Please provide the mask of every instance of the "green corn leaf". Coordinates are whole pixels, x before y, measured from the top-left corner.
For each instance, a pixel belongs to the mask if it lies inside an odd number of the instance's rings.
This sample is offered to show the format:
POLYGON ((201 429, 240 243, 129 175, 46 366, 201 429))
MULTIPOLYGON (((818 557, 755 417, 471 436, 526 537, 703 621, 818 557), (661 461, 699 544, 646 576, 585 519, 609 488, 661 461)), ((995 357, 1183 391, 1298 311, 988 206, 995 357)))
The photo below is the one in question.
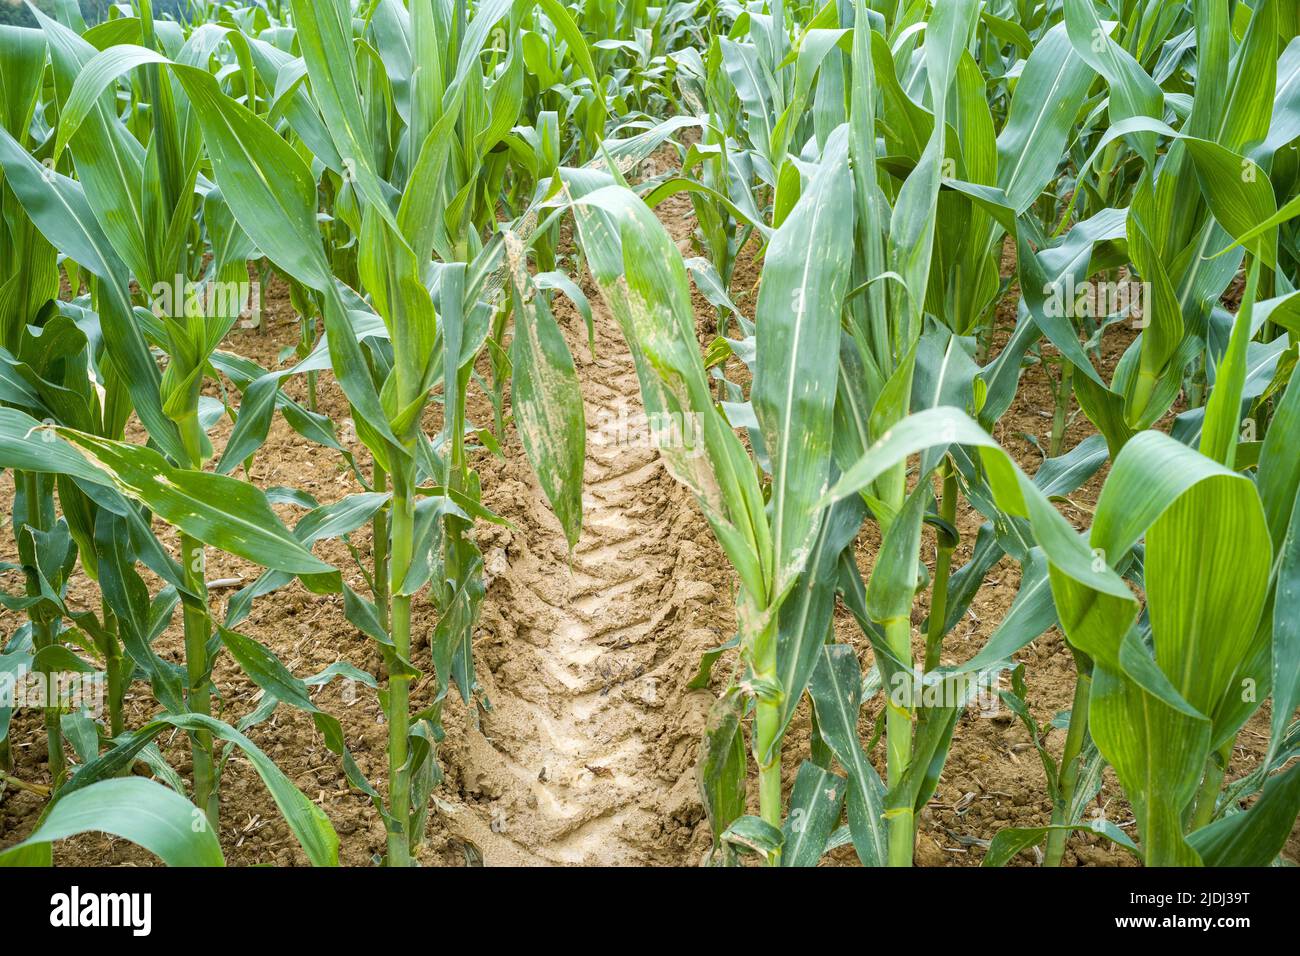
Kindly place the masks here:
POLYGON ((36 830, 25 840, 0 853, 0 866, 25 865, 50 865, 50 843, 89 832, 107 833, 141 846, 169 866, 184 867, 224 867, 224 859, 217 839, 200 811, 184 797, 156 782, 137 777, 101 781, 60 798, 45 815, 36 830), (35 858, 26 855, 34 851, 41 855, 35 858))
POLYGON ((1200 447, 1201 453, 1233 469, 1240 430, 1242 393, 1246 375, 1246 358, 1247 346, 1252 330, 1253 309, 1259 278, 1259 263, 1255 262, 1252 266, 1244 298, 1234 325, 1228 348, 1216 371, 1214 388, 1207 403, 1200 447))
POLYGON ((1246 811, 1234 813, 1192 833, 1188 839, 1207 866, 1249 866, 1262 867, 1271 865, 1283 849, 1300 809, 1300 763, 1267 781, 1259 799, 1246 811))
MULTIPOLYGON (((1163 117, 1164 97, 1160 88, 1128 51, 1111 38, 1102 24, 1091 0, 1065 0, 1067 32, 1075 53, 1107 81, 1110 91, 1109 111, 1112 122, 1119 122, 1136 116, 1163 117)), ((1154 137, 1149 134, 1135 134, 1135 146, 1149 166, 1154 160, 1154 137)))
POLYGON ((1183 698, 1204 715, 1215 717, 1227 696, 1245 694, 1250 689, 1234 685, 1234 675, 1253 644, 1267 592, 1272 553, 1263 512, 1252 483, 1244 477, 1220 475, 1194 485, 1171 504, 1147 530, 1144 575, 1157 661, 1183 698))
POLYGON ((227 741, 240 748, 267 787, 277 807, 314 866, 338 866, 338 837, 323 810, 304 795, 250 739, 226 723, 201 714, 183 714, 157 718, 119 739, 115 747, 78 768, 63 789, 64 799, 122 772, 151 741, 170 728, 210 731, 215 738, 227 741))
POLYGON ((723 841, 743 851, 755 853, 769 862, 778 858, 781 852, 784 838, 783 832, 761 818, 750 815, 741 817, 734 822, 722 836, 723 841))
POLYGON ((806 760, 799 768, 790 798, 790 810, 783 828, 783 842, 780 865, 787 867, 809 867, 816 866, 841 815, 846 789, 845 779, 806 760))
POLYGON ((981 862, 982 867, 1003 867, 1023 850, 1041 844, 1045 836, 1054 830, 1063 830, 1067 832, 1083 829, 1102 835, 1111 841, 1137 854, 1139 849, 1128 836, 1112 822, 1102 821, 1085 827, 1073 825, 1020 828, 1006 828, 995 834, 981 862))
POLYGON ((1026 62, 1017 86, 1006 125, 998 138, 999 177, 998 182, 1018 215, 1028 209, 1055 175, 1076 117, 1095 75, 1091 67, 1074 52, 1065 24, 1058 24, 1043 36, 1026 62))
POLYGON ((1300 701, 1300 622, 1294 612, 1300 601, 1300 519, 1294 509, 1284 539, 1280 544, 1272 627, 1272 650, 1273 700, 1269 754, 1269 761, 1275 756, 1285 737, 1287 727, 1300 701))
POLYGON ((782 227, 777 230, 768 251, 757 310, 757 355, 752 400, 772 462, 772 534, 777 577, 775 590, 780 593, 809 560, 813 538, 821 521, 812 510, 827 485, 838 358, 839 318, 847 283, 853 221, 844 212, 853 205, 846 136, 833 134, 817 176, 782 227))
POLYGON ((1241 243, 1270 269, 1277 268, 1277 234, 1271 230, 1261 234, 1257 230, 1258 224, 1271 221, 1276 213, 1276 204, 1272 187, 1265 173, 1251 160, 1204 140, 1186 139, 1185 143, 1196 167, 1203 194, 1215 217, 1229 234, 1238 239, 1255 232, 1255 237, 1241 243))
POLYGON ((720 845, 725 831, 744 813, 746 796, 745 791, 746 765, 744 735, 740 724, 742 712, 738 695, 727 694, 715 702, 710 712, 699 760, 696 767, 697 783, 710 824, 715 846, 720 845))
POLYGON ((313 96, 341 158, 346 175, 351 177, 370 208, 382 217, 395 232, 398 225, 388 202, 395 191, 384 182, 377 171, 376 158, 368 131, 358 86, 355 54, 353 49, 350 2, 344 0, 292 0, 291 5, 298 40, 312 85, 313 96))
POLYGON ((347 778, 351 784, 369 796, 376 807, 382 810, 382 799, 366 779, 346 745, 341 724, 337 718, 321 710, 310 698, 306 683, 295 677, 269 649, 255 640, 226 628, 219 627, 218 632, 223 643, 258 687, 277 700, 310 714, 328 749, 341 758, 347 778))
POLYGON ((137 324, 123 282, 127 270, 107 240, 89 206, 80 184, 37 163, 6 131, 0 130, 0 166, 4 170, 6 182, 15 192, 30 217, 49 240, 101 279, 101 328, 110 351, 110 359, 128 388, 136 411, 152 437, 169 457, 178 462, 187 459, 174 423, 164 413, 160 399, 161 377, 137 324))
MULTIPOLYGON (((777 672, 784 693, 781 724, 783 731, 793 717, 820 658, 830 630, 835 601, 835 586, 840 556, 860 529, 865 510, 860 498, 853 497, 838 503, 830 509, 814 543, 812 556, 797 584, 781 607, 778 621, 777 672)), ((779 748, 781 739, 779 734, 773 744, 779 748)))
POLYGON ((1182 829, 1182 813, 1193 797, 1210 748, 1210 722, 1182 700, 1132 631, 1116 657, 1120 671, 1099 666, 1095 672, 1089 715, 1090 730, 1097 744, 1118 775, 1133 806, 1142 840, 1143 856, 1147 865, 1200 865, 1200 858, 1187 842, 1182 829))
POLYGON ((513 370, 512 402, 519 436, 533 469, 563 528, 570 548, 576 547, 581 528, 586 423, 584 407, 571 354, 544 296, 534 287, 523 267, 521 248, 506 252, 516 260, 511 269, 516 322, 510 357, 513 370))
POLYGON ((847 645, 830 644, 824 647, 809 687, 822 735, 849 776, 847 799, 848 823, 858 857, 864 866, 883 866, 888 857, 886 828, 883 817, 884 786, 862 749, 857 732, 862 682, 860 670, 852 649, 847 645))
POLYGON ((57 434, 77 451, 98 475, 98 481, 145 505, 161 517, 195 539, 266 567, 298 574, 335 574, 334 568, 311 555, 278 521, 261 490, 226 476, 172 467, 158 453, 149 448, 106 440, 68 429, 57 429, 57 434))

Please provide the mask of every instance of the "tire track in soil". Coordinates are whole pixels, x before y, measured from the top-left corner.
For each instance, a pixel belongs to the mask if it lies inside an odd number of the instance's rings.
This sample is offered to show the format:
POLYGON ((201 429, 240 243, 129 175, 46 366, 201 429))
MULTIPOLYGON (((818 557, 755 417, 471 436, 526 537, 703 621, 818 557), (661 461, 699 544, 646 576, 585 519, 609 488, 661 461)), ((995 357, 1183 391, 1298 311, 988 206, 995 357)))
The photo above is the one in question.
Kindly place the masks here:
MULTIPOLYGON (((452 836, 475 845, 487 864, 695 864, 708 843, 693 776, 696 749, 713 694, 687 689, 702 652, 722 641, 732 628, 729 571, 689 493, 672 479, 649 442, 634 364, 620 331, 588 280, 585 289, 594 310, 595 355, 587 349, 585 324, 557 296, 556 313, 574 356, 586 409, 588 432, 582 536, 571 558, 563 534, 513 436, 498 479, 485 478, 485 503, 519 527, 483 542, 489 588, 476 645, 479 679, 492 708, 460 736, 451 731, 445 752, 465 803, 451 807, 446 821, 452 836)), ((684 235, 690 221, 680 216, 669 228, 684 235)))

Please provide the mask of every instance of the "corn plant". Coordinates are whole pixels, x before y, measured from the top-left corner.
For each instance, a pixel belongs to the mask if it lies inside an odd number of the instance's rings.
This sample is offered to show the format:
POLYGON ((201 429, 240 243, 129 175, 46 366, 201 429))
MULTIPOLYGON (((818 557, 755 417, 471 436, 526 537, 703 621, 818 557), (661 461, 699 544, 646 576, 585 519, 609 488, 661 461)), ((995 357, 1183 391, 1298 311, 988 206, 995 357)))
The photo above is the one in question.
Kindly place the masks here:
MULTIPOLYGON (((1272 688, 1274 710, 1267 765, 1286 747, 1287 725, 1295 705, 1294 649, 1286 583, 1293 559, 1295 394, 1286 389, 1258 458, 1256 481, 1238 472, 1239 412, 1258 271, 1254 271, 1210 400, 1197 451, 1154 431, 1136 434, 1117 458, 1102 493, 1089 540, 1095 567, 1122 569, 1141 582, 1147 598, 1143 609, 1123 584, 1104 588, 1062 576, 1052 582, 1067 638, 1093 661, 1088 698, 1090 730, 1101 752, 1117 772, 1137 815, 1142 859, 1150 865, 1265 865, 1277 855, 1292 825, 1300 793, 1294 767, 1270 780, 1248 813, 1219 800, 1235 737, 1272 688), (1139 572, 1130 553, 1139 536, 1146 538, 1139 572)), ((1042 832, 1011 832, 997 854, 1012 853, 1042 837, 1042 832)))
MULTIPOLYGON (((61 101, 64 141, 54 143, 47 165, 39 164, 6 133, 3 145, 5 179, 36 227, 72 254, 92 278, 86 323, 104 341, 102 355, 74 325, 78 340, 59 332, 67 316, 41 322, 35 314, 25 318, 48 346, 60 338, 67 351, 58 364, 19 364, 26 392, 7 396, 18 407, 52 412, 43 424, 18 413, 6 421, 6 463, 49 481, 57 474, 64 516, 62 540, 75 539, 85 568, 105 594, 103 619, 62 607, 58 584, 68 573, 52 574, 47 555, 33 560, 48 605, 62 618, 70 618, 106 658, 111 679, 109 737, 121 738, 122 641, 171 714, 99 758, 97 741, 78 752, 84 763, 67 783, 69 793, 111 773, 126 771, 138 753, 160 763, 150 743, 166 726, 182 726, 194 739, 194 794, 214 830, 217 812, 217 773, 212 744, 214 735, 246 749, 252 743, 232 728, 208 716, 211 626, 208 612, 202 548, 209 543, 281 571, 329 576, 335 572, 291 538, 252 487, 198 470, 211 451, 199 413, 199 387, 213 347, 234 321, 228 303, 218 315, 185 307, 155 315, 134 307, 123 277, 134 273, 146 281, 159 275, 159 259, 177 261, 183 247, 181 226, 155 233, 167 242, 150 248, 141 219, 113 218, 107 210, 131 207, 133 200, 103 174, 117 161, 140 170, 143 155, 100 95, 110 76, 87 82, 78 71, 95 53, 69 29, 42 18, 61 101), (148 648, 157 609, 165 627, 170 605, 151 606, 134 566, 138 560, 150 565, 184 601, 187 660, 183 682, 148 648), (174 523, 180 532, 182 564, 177 565, 154 538, 141 506, 174 523), (119 439, 132 404, 160 450, 124 444, 119 439), (57 172, 64 143, 70 141, 76 170, 93 188, 57 172), (160 376, 145 344, 147 339, 170 356, 166 374, 160 376), (97 378, 103 384, 105 401, 86 391, 97 378), (129 272, 118 252, 138 258, 129 272), (78 388, 85 406, 68 402, 78 388)), ((337 841, 327 823, 263 756, 259 759, 288 808, 296 798, 291 824, 308 843, 314 861, 336 860, 337 841)), ((213 268, 220 274, 233 223, 210 198, 204 216, 218 254, 213 268)), ((56 786, 62 783, 62 743, 51 736, 51 768, 56 786)), ((169 211, 181 225, 198 208, 188 198, 169 211)), ((191 115, 185 111, 156 123, 184 123, 191 115)))
MULTIPOLYGON (((21 371, 31 368, 31 359, 41 362, 40 352, 25 334, 27 323, 58 290, 56 251, 35 227, 10 189, 3 189, 5 243, 14 252, 4 277, 3 316, 0 320, 4 359, 21 382, 21 371)), ((27 608, 33 650, 38 653, 57 644, 57 622, 50 619, 49 607, 42 607, 37 554, 37 542, 51 531, 53 488, 49 477, 14 474, 16 494, 13 528, 27 574, 27 593, 21 597, 6 595, 6 605, 12 609, 27 608)), ((40 92, 45 48, 37 32, 6 26, 0 30, 6 62, 14 64, 23 80, 6 99, 2 126, 9 135, 17 137, 21 147, 30 148, 29 129, 40 92)), ((63 741, 56 711, 46 709, 47 748, 51 761, 51 773, 57 782, 62 776, 63 741)), ((60 572, 52 574, 53 582, 60 582, 64 561, 61 555, 54 561, 60 572)), ((34 397, 31 385, 25 382, 16 389, 19 394, 34 397)), ((6 762, 8 751, 7 734, 0 734, 5 739, 6 762)), ((29 373, 39 379, 42 368, 29 373)))
MULTIPOLYGON (((171 461, 197 471, 211 451, 198 416, 199 389, 206 354, 234 320, 233 316, 207 321, 204 315, 170 314, 157 344, 171 357, 165 377, 159 375, 137 322, 124 280, 128 267, 147 289, 189 274, 183 248, 184 231, 195 208, 192 193, 184 194, 186 176, 176 155, 178 118, 153 84, 154 143, 162 144, 147 162, 143 150, 102 99, 85 104, 90 118, 54 143, 47 168, 39 165, 6 135, 5 174, 39 227, 94 274, 99 288, 94 292, 103 334, 136 411, 160 449, 171 461), (57 170, 64 148, 74 134, 73 162, 81 182, 64 178, 57 170), (147 167, 158 204, 150 206, 139 198, 147 167), (134 169, 141 177, 133 183, 121 170, 134 169), (148 227, 140 210, 157 218, 148 227)), ((209 639, 201 541, 182 533, 181 573, 184 586, 187 647, 187 707, 196 714, 209 712, 207 645, 209 639)), ((68 28, 41 16, 61 107, 66 105, 79 72, 96 51, 68 28)), ((194 792, 214 823, 217 815, 210 740, 204 730, 194 734, 194 792)))
MULTIPOLYGON (((413 74, 408 91, 409 122, 397 154, 369 133, 362 114, 376 71, 359 76, 347 51, 353 39, 346 4, 292 6, 311 90, 356 210, 350 225, 359 243, 358 274, 367 302, 336 282, 316 225, 317 194, 304 160, 260 118, 222 92, 207 74, 161 58, 197 106, 214 174, 236 220, 263 254, 312 293, 324 318, 330 364, 353 409, 358 433, 391 489, 387 511, 376 521, 375 604, 349 592, 350 617, 383 646, 388 669, 389 795, 384 815, 389 832, 389 864, 405 866, 421 833, 429 793, 436 780, 437 706, 412 718, 407 695, 412 676, 411 602, 432 579, 441 621, 431 641, 442 697, 454 676, 467 700, 474 689, 468 644, 481 594, 481 558, 467 532, 475 516, 485 516, 466 454, 464 409, 470 369, 487 331, 492 308, 478 298, 501 243, 484 248, 475 222, 484 154, 507 130, 513 111, 498 95, 489 115, 481 98, 479 52, 511 5, 494 1, 457 26, 461 53, 444 71, 413 74), (422 432, 422 416, 437 385, 443 386, 444 425, 438 446, 422 432), (382 320, 382 347, 360 346, 350 315, 371 310, 382 320), (256 141, 267 146, 253 156, 240 144, 256 141), (442 200, 432 206, 422 199, 431 191, 442 200)), ((444 48, 440 31, 449 29, 429 4, 416 3, 411 10, 410 41, 416 52, 444 48)), ((507 97, 520 95, 511 85, 519 54, 510 54, 496 82, 507 97)), ((265 434, 265 415, 247 421, 250 435, 265 434)), ((547 10, 572 27, 562 8, 547 10)))
POLYGON ((0 866, 50 866, 53 858, 52 844, 58 840, 90 832, 107 832, 145 848, 168 866, 195 867, 224 866, 224 857, 216 835, 209 829, 195 830, 192 826, 193 805, 182 796, 159 783, 139 778, 103 781, 57 802, 45 816, 40 825, 28 838, 0 853, 0 866))
MULTIPOLYGON (((567 180, 579 233, 594 277, 632 347, 648 411, 703 418, 704 449, 660 448, 675 475, 692 487, 744 586, 738 607, 743 678, 725 695, 706 742, 700 778, 716 837, 723 844, 759 848, 770 862, 816 860, 825 843, 810 842, 782 855, 781 739, 820 658, 838 560, 865 515, 860 505, 828 513, 822 499, 844 426, 866 432, 869 422, 843 418, 842 399, 822 384, 842 380, 839 356, 854 228, 855 180, 849 174, 850 151, 864 142, 848 124, 827 137, 816 173, 802 189, 768 244, 755 325, 752 411, 738 410, 762 467, 745 456, 721 411, 712 404, 699 355, 679 343, 692 332, 685 296, 685 268, 668 248, 664 232, 624 190, 576 173, 567 180), (744 776, 739 727, 745 697, 754 699, 753 753, 759 776, 760 818, 742 817, 744 776), (772 476, 767 502, 754 477, 762 469, 772 476)), ((886 554, 874 580, 870 627, 894 659, 911 662, 910 635, 896 606, 914 587, 923 497, 913 495, 905 518, 902 462, 897 463, 889 496, 868 499, 886 532, 886 554)), ((887 840, 881 818, 878 783, 864 774, 856 782, 854 805, 866 806, 859 854, 874 863, 910 861, 913 836, 912 801, 892 807, 887 840)), ((936 159, 928 192, 919 179, 905 198, 910 208, 896 218, 909 240, 897 237, 900 268, 918 273, 922 287, 928 264, 902 262, 915 246, 910 230, 934 226, 932 206, 938 190, 936 159)), ((891 784, 901 787, 911 761, 912 716, 900 707, 890 714, 891 784)), ((884 361, 903 361, 903 413, 887 410, 879 431, 886 434, 905 412, 916 349, 905 340, 900 358, 886 337, 884 361)), ((808 801, 826 768, 804 767, 793 800, 808 801)), ((960 32, 974 8, 968 7, 943 25, 960 32)), ((879 230, 872 187, 871 203, 857 214, 879 230)), ((871 104, 865 91, 855 99, 868 126, 871 104)), ((901 295, 893 300, 905 327, 909 304, 901 295)))

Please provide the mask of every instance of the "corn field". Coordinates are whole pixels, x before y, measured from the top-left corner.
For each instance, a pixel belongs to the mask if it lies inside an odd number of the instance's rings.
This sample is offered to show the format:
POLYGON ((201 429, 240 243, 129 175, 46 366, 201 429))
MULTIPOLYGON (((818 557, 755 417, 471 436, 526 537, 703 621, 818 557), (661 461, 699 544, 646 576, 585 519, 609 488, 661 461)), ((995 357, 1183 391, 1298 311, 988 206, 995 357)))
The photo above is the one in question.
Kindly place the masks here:
POLYGON ((0 547, 0 864, 104 866, 1287 866, 1300 860, 1300 384, 1300 6, 1288 0, 554 0, 40 0, 0 6, 0 502, 10 519, 0 547))

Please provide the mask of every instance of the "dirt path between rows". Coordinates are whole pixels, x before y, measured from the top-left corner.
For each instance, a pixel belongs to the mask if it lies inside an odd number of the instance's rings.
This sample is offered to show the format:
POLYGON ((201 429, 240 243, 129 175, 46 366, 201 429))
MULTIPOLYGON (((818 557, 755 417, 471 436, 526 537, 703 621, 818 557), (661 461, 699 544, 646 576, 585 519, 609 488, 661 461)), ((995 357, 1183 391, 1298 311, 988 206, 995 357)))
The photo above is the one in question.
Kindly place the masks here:
POLYGON ((520 529, 485 547, 489 589, 477 645, 479 677, 492 708, 463 735, 455 761, 463 778, 462 789, 482 791, 489 800, 448 814, 451 833, 475 845, 486 863, 644 864, 696 862, 703 849, 693 771, 694 756, 712 694, 686 689, 702 652, 728 637, 731 602, 727 566, 687 492, 670 478, 649 440, 633 361, 615 321, 588 285, 595 323, 595 349, 589 352, 583 321, 557 300, 557 313, 575 358, 588 424, 583 533, 572 556, 516 441, 511 442, 501 482, 489 483, 486 502, 520 529))

